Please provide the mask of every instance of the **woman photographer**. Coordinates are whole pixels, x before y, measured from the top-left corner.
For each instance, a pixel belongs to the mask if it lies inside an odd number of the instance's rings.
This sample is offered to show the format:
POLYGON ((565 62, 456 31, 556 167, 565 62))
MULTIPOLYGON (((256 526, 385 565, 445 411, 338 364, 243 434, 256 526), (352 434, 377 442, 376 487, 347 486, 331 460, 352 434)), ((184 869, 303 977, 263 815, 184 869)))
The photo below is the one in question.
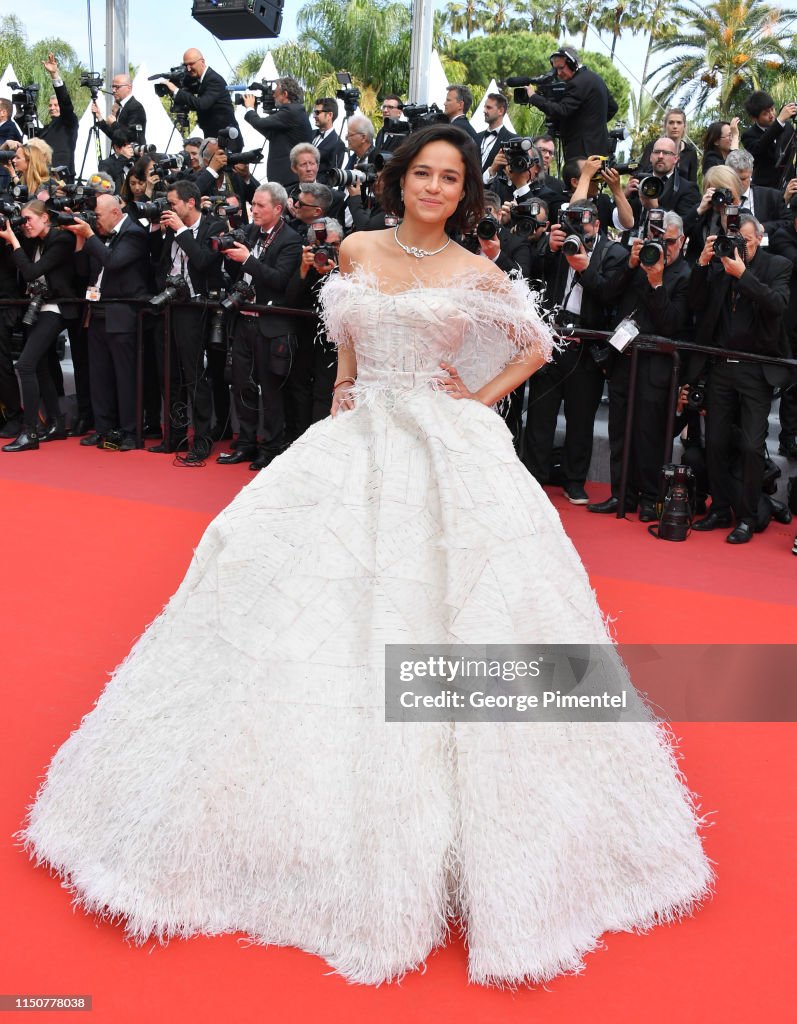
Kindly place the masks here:
POLYGON ((703 175, 713 167, 723 164, 729 152, 739 148, 739 118, 735 117, 730 121, 716 121, 709 124, 704 135, 702 171, 703 175))
POLYGON ((125 212, 137 219, 137 212, 133 204, 137 202, 146 202, 153 198, 155 187, 160 180, 151 155, 147 153, 139 158, 130 171, 123 184, 120 193, 124 204, 125 212))
POLYGON ((38 140, 33 140, 28 144, 17 147, 11 167, 12 186, 24 186, 27 190, 27 198, 39 198, 42 193, 48 194, 63 183, 52 177, 50 167, 52 152, 51 148, 38 140))
POLYGON ((723 233, 726 228, 726 206, 739 206, 741 194, 741 182, 735 171, 723 164, 714 166, 707 171, 704 177, 704 192, 697 209, 698 219, 689 235, 688 256, 691 262, 698 258, 707 238, 711 234, 723 233), (720 197, 715 198, 716 192, 726 193, 720 197))
POLYGON ((28 285, 28 293, 32 300, 23 320, 26 328, 24 347, 15 367, 21 386, 23 406, 23 427, 16 439, 2 448, 5 453, 38 449, 40 441, 59 440, 67 437, 60 409, 56 388, 48 366, 47 354, 68 320, 77 316, 77 307, 59 304, 57 299, 75 295, 74 235, 54 228, 44 203, 38 200, 30 200, 22 209, 23 231, 26 242, 24 248, 9 224, 0 233, 0 238, 11 247, 13 261, 19 274, 28 285), (37 430, 40 399, 44 402, 48 419, 46 429, 41 433, 37 430))

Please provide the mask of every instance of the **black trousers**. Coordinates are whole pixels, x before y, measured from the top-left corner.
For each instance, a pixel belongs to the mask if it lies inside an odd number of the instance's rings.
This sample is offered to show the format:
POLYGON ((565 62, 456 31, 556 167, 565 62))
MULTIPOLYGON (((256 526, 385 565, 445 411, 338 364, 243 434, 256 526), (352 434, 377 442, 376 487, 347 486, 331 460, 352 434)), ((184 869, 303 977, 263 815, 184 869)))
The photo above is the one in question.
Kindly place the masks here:
POLYGON ((257 443, 257 435, 260 406, 258 398, 262 398, 263 421, 262 447, 274 450, 285 444, 285 376, 274 373, 270 367, 271 346, 279 339, 264 338, 260 333, 258 316, 239 315, 234 328, 232 358, 233 390, 236 410, 240 426, 239 446, 254 447, 257 443))
POLYGON ((71 321, 68 329, 71 355, 74 372, 75 391, 77 406, 77 418, 92 423, 94 418, 91 401, 88 332, 82 321, 71 321))
POLYGON ((188 397, 195 440, 199 438, 210 438, 213 402, 210 383, 205 367, 205 343, 209 322, 209 314, 204 308, 176 307, 171 310, 172 331, 178 356, 183 388, 188 397))
POLYGON ((54 419, 60 415, 60 408, 56 386, 51 373, 49 363, 49 353, 64 325, 64 319, 60 314, 53 312, 41 312, 33 326, 28 329, 23 350, 16 364, 16 369, 22 393, 22 401, 24 409, 24 423, 27 428, 33 428, 37 424, 40 400, 44 404, 48 418, 54 419))
POLYGON ((12 351, 12 341, 13 331, 21 316, 20 312, 12 308, 0 309, 0 403, 3 407, 4 414, 7 420, 18 419, 21 415, 20 389, 17 376, 15 372, 12 351))
POLYGON ((763 450, 768 430, 768 420, 774 388, 765 380, 760 364, 746 362, 730 363, 718 358, 712 366, 707 382, 706 397, 706 459, 713 510, 721 513, 733 510, 738 520, 755 521, 765 465, 763 450), (735 438, 741 476, 741 488, 731 472, 734 444, 734 422, 739 428, 735 438))
POLYGON ((104 435, 118 429, 125 435, 132 436, 136 434, 136 332, 108 333, 103 311, 92 308, 88 331, 91 396, 96 431, 104 435))
POLYGON ((530 378, 527 416, 523 442, 523 462, 541 485, 548 481, 558 413, 563 401, 566 426, 563 467, 567 484, 585 484, 592 455, 594 420, 601 399, 605 378, 583 344, 570 342, 565 350, 556 354, 554 360, 530 378))
MULTIPOLYGON (((657 499, 660 474, 666 442, 666 428, 668 411, 676 396, 672 394, 669 385, 658 386, 651 382, 651 359, 667 358, 640 351, 638 358, 638 370, 634 417, 632 426, 630 471, 627 498, 653 501, 657 499)), ((619 497, 623 455, 626 445, 626 420, 630 382, 630 355, 621 354, 614 363, 608 389, 609 397, 608 431, 610 446, 610 475, 612 496, 619 497)))
POLYGON ((317 334, 317 324, 310 320, 302 320, 297 331, 297 350, 285 386, 285 411, 287 436, 291 442, 301 436, 310 425, 328 416, 331 408, 337 365, 335 346, 328 342, 324 333, 317 334))
MULTIPOLYGON (((786 443, 793 438, 797 438, 797 376, 793 374, 791 383, 781 391, 779 410, 780 431, 779 438, 780 443, 786 443)), ((790 335, 791 358, 797 358, 797 339, 790 335)))

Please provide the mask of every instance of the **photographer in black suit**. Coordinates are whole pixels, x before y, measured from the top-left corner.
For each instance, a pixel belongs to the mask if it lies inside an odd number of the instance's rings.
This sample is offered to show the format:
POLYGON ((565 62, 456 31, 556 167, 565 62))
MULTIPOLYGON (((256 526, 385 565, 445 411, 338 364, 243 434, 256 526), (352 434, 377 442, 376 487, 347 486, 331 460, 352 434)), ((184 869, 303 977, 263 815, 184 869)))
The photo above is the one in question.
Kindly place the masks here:
MULTIPOLYGON (((790 211, 791 219, 788 223, 776 226, 769 238, 769 253, 787 258, 792 266, 792 274, 789 304, 785 317, 785 322, 792 358, 797 358, 797 212, 793 207, 790 211)), ((782 389, 779 406, 780 431, 779 438, 779 453, 791 459, 797 459, 797 380, 793 371, 790 383, 782 389)))
MULTIPOLYGON (((167 198, 170 208, 162 214, 153 253, 157 258, 155 284, 159 294, 166 286, 168 276, 185 279, 191 297, 206 297, 210 291, 218 292, 222 289, 221 253, 213 251, 209 240, 225 230, 224 222, 209 216, 201 216, 199 209, 201 196, 195 184, 188 181, 178 181, 169 187, 167 198)), ((204 464, 212 449, 211 427, 213 412, 213 396, 205 365, 205 351, 210 331, 211 314, 204 305, 191 306, 175 305, 171 311, 171 329, 183 378, 171 390, 173 396, 184 388, 190 404, 193 441, 184 459, 191 464, 204 464)), ((172 447, 168 441, 149 450, 168 452, 172 447)), ((217 412, 217 418, 226 418, 229 408, 217 412)))
MULTIPOLYGON (((753 121, 752 125, 743 131, 741 141, 746 150, 754 157, 755 163, 752 181, 756 185, 778 188, 785 176, 791 177, 791 172, 787 174, 786 161, 782 158, 794 135, 793 119, 797 116, 797 103, 791 102, 785 104, 776 116, 773 96, 758 89, 744 102, 745 109, 753 121)), ((794 162, 793 157, 789 162, 793 172, 794 162)))
POLYGON ((467 135, 478 145, 477 134, 469 122, 467 115, 473 102, 473 96, 469 88, 464 85, 448 85, 444 105, 444 111, 450 122, 461 130, 467 135))
POLYGON ((50 75, 53 83, 54 95, 49 98, 48 107, 51 121, 38 132, 38 137, 46 141, 53 151, 51 163, 54 166, 66 166, 71 180, 75 175, 74 157, 78 131, 78 121, 69 92, 59 74, 57 61, 53 53, 49 53, 47 61, 42 63, 50 75))
POLYGON ((116 130, 112 136, 112 151, 110 155, 99 163, 98 169, 101 174, 106 174, 113 182, 116 195, 120 195, 125 179, 135 163, 132 143, 124 130, 116 130))
POLYGON ((678 167, 679 157, 677 145, 674 139, 663 136, 654 141, 650 155, 650 173, 640 171, 633 175, 626 185, 625 192, 634 215, 634 228, 631 232, 632 236, 644 237, 647 230, 647 215, 650 210, 660 209, 678 214, 683 222, 684 234, 688 237, 695 227, 698 215, 697 210, 701 197, 697 185, 682 176, 678 167), (662 191, 658 197, 648 197, 639 193, 639 184, 649 176, 661 182, 662 191))
POLYGON ((483 115, 487 126, 486 130, 475 136, 480 149, 482 174, 485 185, 497 174, 500 168, 495 161, 501 151, 501 144, 512 138, 512 134, 503 124, 508 105, 506 97, 499 93, 488 93, 483 106, 483 115))
POLYGON ((132 82, 127 74, 114 75, 111 87, 113 95, 112 112, 105 118, 96 102, 91 107, 96 119, 96 126, 111 139, 116 131, 123 130, 135 146, 144 146, 146 141, 146 112, 144 107, 132 94, 132 82))
POLYGON ((551 65, 559 79, 567 85, 560 101, 538 95, 534 85, 526 86, 531 105, 543 111, 547 118, 553 118, 561 135, 565 161, 578 157, 586 157, 594 154, 607 155, 610 151, 607 124, 617 113, 618 107, 601 77, 580 64, 577 53, 572 47, 564 47, 550 56, 551 65))
POLYGON ((81 439, 80 444, 112 450, 127 451, 136 449, 136 368, 137 306, 124 303, 103 304, 102 299, 144 298, 148 295, 149 247, 147 232, 125 213, 119 196, 101 193, 96 200, 97 235, 87 222, 80 221, 63 229, 77 236, 78 269, 88 272, 89 287, 86 294, 91 300, 87 313, 91 398, 95 421, 95 432, 81 439))
MULTIPOLYGON (((781 367, 717 356, 712 361, 706 392, 706 455, 712 503, 709 514, 692 525, 697 532, 732 526, 732 509, 736 517, 736 525, 726 538, 730 544, 744 544, 752 540, 765 464, 763 453, 774 386, 787 384, 791 374, 781 367), (731 473, 732 433, 738 415, 741 486, 735 485, 731 473)), ((745 252, 716 258, 717 235, 709 235, 691 274, 689 301, 698 318, 696 336, 702 343, 713 343, 723 348, 783 357, 790 355, 783 318, 788 305, 792 267, 788 260, 760 248, 764 227, 753 217, 742 214, 739 230, 745 252)), ((698 377, 698 366, 690 370, 691 379, 698 377)))
POLYGON ((259 117, 255 111, 256 96, 251 93, 244 93, 244 104, 248 109, 244 119, 269 140, 266 174, 269 182, 278 182, 287 188, 296 183, 297 179, 291 168, 290 155, 293 147, 302 142, 311 142, 313 133, 303 103, 304 93, 297 81, 292 76, 276 79, 274 90, 275 109, 267 116, 259 117))
MULTIPOLYGON (((634 511, 639 501, 641 522, 651 522, 656 518, 655 507, 665 444, 665 431, 668 412, 676 397, 671 388, 672 361, 668 355, 639 351, 634 418, 630 439, 625 436, 630 380, 631 346, 613 355, 609 384, 609 423, 611 498, 588 506, 588 512, 613 514, 618 508, 623 456, 626 445, 631 444, 631 471, 625 505, 627 511, 634 511)), ((627 263, 618 269, 612 288, 619 293, 618 318, 632 317, 640 332, 676 339, 683 338, 689 319, 688 296, 690 269, 681 256, 685 241, 682 218, 674 212, 666 212, 660 229, 651 231, 649 240, 635 238, 627 263), (658 249, 658 259, 651 263, 658 249)))
MULTIPOLYGON (((183 62, 188 78, 187 86, 179 89, 176 84, 167 79, 160 79, 158 83, 163 85, 172 93, 175 103, 187 109, 196 111, 198 125, 206 137, 217 137, 223 129, 233 127, 237 129, 233 106, 224 78, 208 66, 199 49, 191 48, 183 55, 183 62)), ((237 137, 229 139, 228 148, 233 151, 242 151, 243 145, 241 133, 237 131, 237 137)))
MULTIPOLYGON (((234 399, 240 426, 239 436, 235 449, 218 457, 217 461, 223 464, 233 464, 250 460, 250 470, 264 469, 287 445, 283 390, 297 344, 294 319, 284 314, 264 314, 242 311, 237 316, 233 331, 232 367, 234 399), (258 449, 259 395, 263 406, 263 439, 258 449)), ((284 305, 285 290, 302 259, 301 239, 281 218, 287 204, 287 192, 278 182, 268 182, 258 188, 252 202, 252 224, 247 230, 247 244, 235 244, 226 254, 228 265, 234 264, 238 282, 254 285, 256 304, 284 305)))
POLYGON ((313 117, 316 127, 312 142, 319 154, 319 171, 324 172, 333 168, 341 168, 345 161, 347 149, 334 128, 334 123, 338 115, 338 105, 336 99, 329 97, 322 97, 314 102, 313 117))
POLYGON ((741 186, 740 204, 744 211, 749 213, 762 223, 767 234, 771 232, 779 225, 786 225, 790 223, 790 214, 784 199, 783 190, 750 183, 755 173, 753 156, 745 150, 737 150, 730 152, 724 164, 736 173, 741 186))
MULTIPOLYGON (((595 358, 601 352, 572 335, 564 338, 564 348, 554 353, 553 360, 532 376, 529 382, 529 400, 523 448, 523 462, 541 484, 548 483, 558 412, 563 401, 566 422, 565 451, 565 495, 572 504, 587 504, 589 499, 584 487, 592 455, 594 422, 606 378, 595 358)), ((567 212, 571 219, 567 231, 558 224, 551 229, 545 275, 547 286, 546 305, 556 310, 559 324, 601 330, 614 326, 612 304, 616 296, 617 270, 628 261, 628 250, 611 240, 602 231, 596 208, 590 200, 581 200, 571 204, 567 212), (563 246, 568 236, 576 236, 564 252, 563 246)))

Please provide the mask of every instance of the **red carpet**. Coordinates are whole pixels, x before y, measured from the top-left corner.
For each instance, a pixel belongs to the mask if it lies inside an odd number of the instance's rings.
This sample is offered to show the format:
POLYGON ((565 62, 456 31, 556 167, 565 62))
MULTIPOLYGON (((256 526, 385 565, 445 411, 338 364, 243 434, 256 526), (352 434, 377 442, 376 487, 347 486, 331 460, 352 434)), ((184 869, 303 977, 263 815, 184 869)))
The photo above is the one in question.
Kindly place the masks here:
MULTIPOLYGON (((293 950, 255 947, 228 937, 137 948, 127 945, 121 931, 72 910, 68 896, 43 870, 34 870, 11 840, 50 756, 97 698, 109 673, 176 587, 205 525, 252 476, 244 466, 177 469, 166 456, 85 451, 71 440, 18 456, 0 456, 0 497, 3 525, 3 656, 5 709, 0 778, 0 855, 3 919, 0 994, 92 994, 92 1019, 113 1024, 147 1021, 419 1022, 650 1022, 781 1021, 793 1015, 792 952, 795 947, 795 725, 685 724, 677 726, 685 773, 712 817, 705 844, 718 869, 717 895, 694 919, 644 935, 608 935, 605 950, 589 956, 583 975, 558 979, 545 989, 503 992, 466 985, 466 950, 458 939, 430 958, 426 972, 376 990, 350 986, 314 957, 293 950)), ((774 526, 743 549, 730 549, 720 534, 693 536, 684 545, 654 541, 633 516, 625 523, 570 507, 556 491, 553 498, 621 641, 652 643, 785 643, 794 639, 797 561, 789 554, 794 528, 774 526)), ((64 1013, 42 1012, 36 1020, 64 1020, 64 1013)), ((596 484, 591 497, 604 497, 596 484)))

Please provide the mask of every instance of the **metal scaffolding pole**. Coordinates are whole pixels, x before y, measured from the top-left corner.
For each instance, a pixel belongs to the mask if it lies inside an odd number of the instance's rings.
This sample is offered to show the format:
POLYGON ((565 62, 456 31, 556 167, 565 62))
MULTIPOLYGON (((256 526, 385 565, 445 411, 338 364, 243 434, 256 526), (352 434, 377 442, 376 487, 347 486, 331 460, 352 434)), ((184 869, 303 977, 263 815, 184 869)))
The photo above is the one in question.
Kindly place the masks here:
MULTIPOLYGON (((127 74, 129 70, 127 45, 128 39, 128 0, 106 0, 105 66, 106 89, 110 92, 110 83, 114 75, 121 74, 127 74)), ((105 95, 105 101, 106 113, 110 113, 113 99, 110 95, 105 95)))
POLYGON ((425 104, 429 99, 429 77, 432 48, 434 5, 432 0, 414 0, 412 12, 410 70, 408 98, 411 102, 425 104))

